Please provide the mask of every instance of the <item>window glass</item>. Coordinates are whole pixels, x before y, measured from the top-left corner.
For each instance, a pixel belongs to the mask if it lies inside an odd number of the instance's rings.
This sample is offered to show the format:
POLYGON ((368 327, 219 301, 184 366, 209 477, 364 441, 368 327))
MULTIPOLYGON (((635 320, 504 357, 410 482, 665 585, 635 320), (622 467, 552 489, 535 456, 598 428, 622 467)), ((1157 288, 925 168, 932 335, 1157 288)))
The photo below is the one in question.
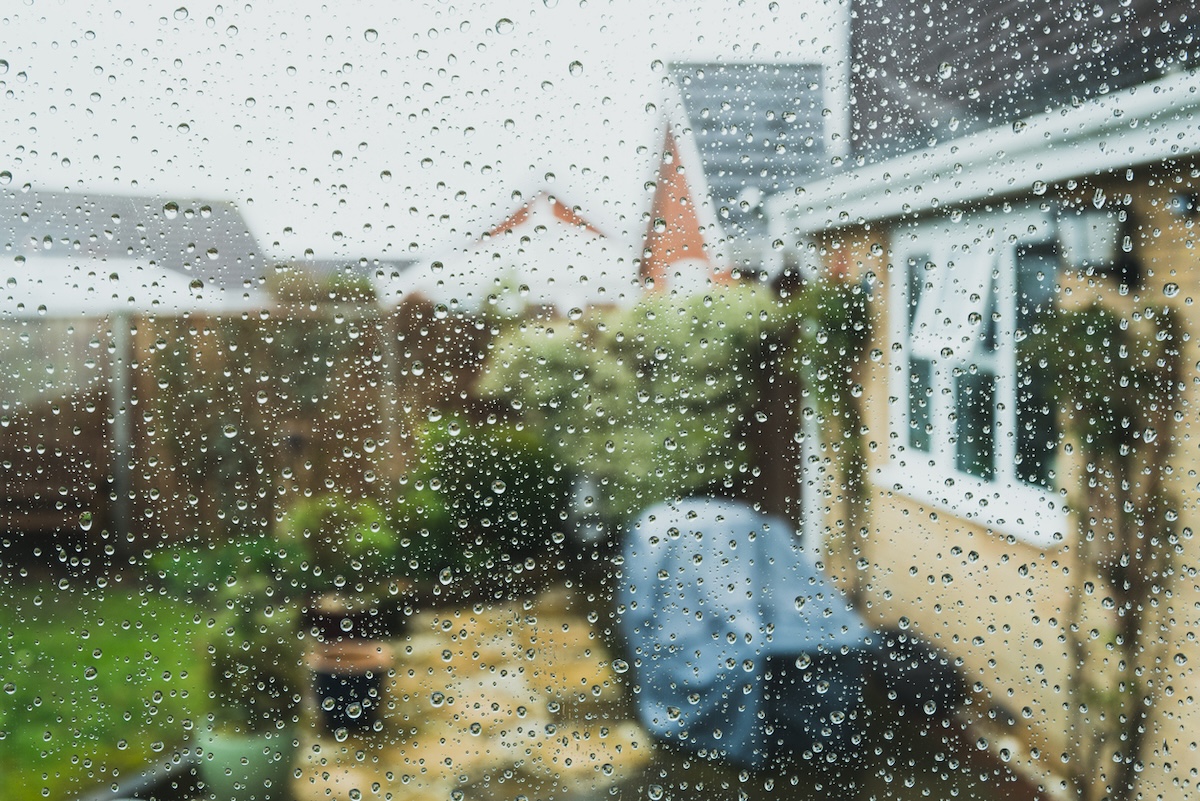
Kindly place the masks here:
POLYGON ((782 0, 762 3, 510 2, 147 4, 61 0, 0 10, 0 559, 0 797, 56 799, 554 799, 1192 798, 1200 772, 1197 649, 1196 311, 1200 171, 1195 0, 1106 0, 984 4, 962 0, 782 0))

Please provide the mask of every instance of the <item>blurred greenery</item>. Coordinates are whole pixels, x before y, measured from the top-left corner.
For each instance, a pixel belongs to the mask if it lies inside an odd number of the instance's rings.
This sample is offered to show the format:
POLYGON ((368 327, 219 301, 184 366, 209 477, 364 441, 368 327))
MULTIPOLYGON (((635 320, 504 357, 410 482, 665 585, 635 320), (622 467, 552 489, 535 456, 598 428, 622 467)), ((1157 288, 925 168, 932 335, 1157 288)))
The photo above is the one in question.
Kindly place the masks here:
POLYGON ((498 340, 476 391, 484 399, 509 405, 529 427, 545 437, 550 454, 570 470, 595 479, 608 514, 618 522, 653 501, 740 480, 758 464, 745 434, 763 417, 760 382, 773 380, 774 371, 786 371, 806 386, 819 414, 847 415, 854 368, 868 333, 865 297, 858 286, 816 281, 783 298, 767 287, 747 284, 713 288, 705 295, 652 294, 630 309, 595 309, 579 319, 523 323, 498 340))
POLYGON ((203 610, 158 591, 111 582, 38 576, 5 581, 5 603, 0 605, 0 685, 5 693, 0 708, 0 786, 10 798, 64 798, 98 788, 139 770, 152 758, 177 746, 190 729, 204 728, 210 704, 205 683, 205 660, 196 642, 206 622, 203 610))
POLYGON ((303 645, 300 636, 300 617, 298 607, 272 592, 271 581, 265 576, 248 576, 222 592, 222 605, 204 639, 209 662, 210 682, 217 706, 214 722, 225 729, 241 733, 269 732, 295 723, 306 679, 302 665, 303 645))
POLYGON ((323 494, 300 500, 290 509, 279 526, 274 555, 275 566, 284 580, 310 593, 331 592, 346 586, 359 592, 372 593, 378 584, 395 576, 398 564, 398 538, 383 508, 374 502, 364 499, 352 501, 334 494, 323 494))
POLYGON ((451 567, 461 567, 475 560, 519 561, 553 553, 550 534, 561 527, 571 488, 570 473, 551 455, 536 431, 522 426, 496 421, 477 423, 451 416, 430 425, 422 437, 420 464, 410 479, 429 508, 444 509, 451 526, 451 536, 462 556, 452 558, 451 567))

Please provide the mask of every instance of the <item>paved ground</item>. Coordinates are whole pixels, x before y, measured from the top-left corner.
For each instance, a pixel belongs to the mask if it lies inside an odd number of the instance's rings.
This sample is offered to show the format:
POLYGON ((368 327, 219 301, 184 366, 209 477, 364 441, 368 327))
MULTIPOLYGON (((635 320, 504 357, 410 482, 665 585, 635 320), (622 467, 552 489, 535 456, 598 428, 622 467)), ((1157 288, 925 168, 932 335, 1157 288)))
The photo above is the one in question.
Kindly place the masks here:
POLYGON ((297 799, 418 799, 579 797, 602 793, 648 766, 653 754, 644 731, 629 717, 621 661, 616 662, 587 620, 587 612, 573 607, 570 595, 560 589, 523 602, 450 607, 414 616, 404 637, 387 644, 393 666, 382 703, 384 731, 366 736, 325 736, 302 743, 302 770, 293 787, 297 799))
POLYGON ((669 749, 652 741, 632 718, 627 669, 598 635, 595 624, 602 616, 561 588, 524 601, 453 606, 413 616, 405 636, 386 644, 383 656, 392 664, 382 704, 382 731, 365 736, 313 736, 302 742, 299 772, 292 787, 296 801, 328 801, 332 799, 410 801, 527 801, 623 799, 627 801, 755 801, 771 799, 920 799, 924 798, 1025 799, 1032 794, 966 742, 960 726, 951 720, 907 717, 883 698, 873 700, 863 743, 863 758, 850 764, 818 765, 808 757, 757 774, 669 749))

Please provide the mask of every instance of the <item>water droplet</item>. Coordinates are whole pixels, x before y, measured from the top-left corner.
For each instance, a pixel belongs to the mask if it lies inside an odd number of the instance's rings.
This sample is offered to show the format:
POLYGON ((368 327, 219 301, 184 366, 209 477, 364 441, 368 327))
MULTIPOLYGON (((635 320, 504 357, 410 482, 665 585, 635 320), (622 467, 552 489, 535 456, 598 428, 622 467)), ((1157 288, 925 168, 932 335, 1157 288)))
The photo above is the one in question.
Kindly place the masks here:
POLYGON ((470 734, 477 736, 481 733, 482 729, 481 724, 477 722, 472 722, 469 727, 470 734))
POLYGON ((612 660, 612 667, 615 673, 621 674, 626 673, 629 669, 629 665, 625 660, 619 659, 612 660))
POLYGON ((345 714, 351 719, 355 720, 362 716, 363 712, 363 705, 359 702, 350 702, 345 709, 345 714))
POLYGON ((1097 188, 1094 193, 1092 201, 1095 208, 1099 209, 1103 207, 1106 201, 1106 194, 1101 188, 1097 188))
POLYGON ((664 795, 664 788, 656 784, 651 784, 647 789, 647 794, 650 801, 660 801, 664 795))
POLYGON ((952 65, 947 62, 942 62, 938 67, 938 74, 941 79, 948 79, 952 76, 954 69, 952 65))
POLYGON ((498 34, 504 35, 512 32, 515 26, 512 20, 505 18, 500 18, 495 25, 495 29, 498 34))
POLYGON ((445 702, 445 695, 439 691, 435 691, 430 696, 431 705, 435 707, 441 707, 445 702))
POLYGON ((5 693, 11 695, 15 693, 16 689, 15 684, 9 682, 4 685, 3 689, 5 693))
POLYGON ((177 203, 173 201, 164 204, 163 209, 164 216, 168 219, 175 219, 179 212, 179 207, 177 203))
POLYGON ((501 480, 497 480, 492 483, 491 488, 492 492, 498 495, 503 494, 506 489, 506 484, 501 480))
POLYGON ((244 104, 246 108, 252 108, 256 105, 256 101, 254 97, 248 97, 244 99, 244 104))
POLYGON ((380 179, 384 182, 390 182, 392 178, 392 173, 388 170, 384 170, 380 172, 380 179))
POLYGON ((79 526, 82 531, 88 531, 92 528, 93 522, 93 516, 91 512, 85 511, 80 514, 79 521, 79 526))
POLYGON ((569 71, 572 76, 580 76, 583 72, 583 64, 577 60, 571 62, 569 66, 569 71))
POLYGON ((367 29, 364 33, 364 38, 367 42, 372 43, 378 40, 378 32, 374 29, 367 29))
POLYGON ((217 248, 213 247, 214 248, 210 248, 206 251, 206 255, 209 260, 215 260, 219 257, 219 253, 217 248))
POLYGON ((10 171, 6 170, 0 172, 0 184, 7 185, 11 183, 12 179, 12 175, 10 171))
POLYGON ((441 569, 438 576, 439 582, 443 585, 448 585, 452 582, 453 578, 452 570, 448 567, 441 569))
POLYGON ((1181 286, 1174 282, 1169 282, 1163 286, 1163 294, 1167 297, 1172 298, 1178 295, 1181 286))
POLYGON ((177 130, 181 133, 186 133, 190 132, 190 126, 186 123, 179 123, 177 126, 177 130))
POLYGON ((186 20, 189 15, 188 9, 185 7, 178 7, 174 12, 174 18, 179 21, 186 20))
POLYGON ((91 681, 95 679, 98 675, 98 671, 93 667, 86 667, 83 674, 85 680, 91 681))
POLYGON ((1033 191, 1035 195, 1043 195, 1047 190, 1047 185, 1044 181, 1038 180, 1033 183, 1033 191))
POLYGON ((806 604, 808 599, 806 596, 797 596, 794 600, 795 609, 798 611, 802 610, 806 604))
POLYGON ((0 75, 6 74, 9 69, 9 63, 5 59, 0 59, 0 75))
POLYGON ((232 439, 238 435, 238 431, 236 427, 232 424, 226 424, 223 428, 222 432, 224 436, 228 439, 232 439))

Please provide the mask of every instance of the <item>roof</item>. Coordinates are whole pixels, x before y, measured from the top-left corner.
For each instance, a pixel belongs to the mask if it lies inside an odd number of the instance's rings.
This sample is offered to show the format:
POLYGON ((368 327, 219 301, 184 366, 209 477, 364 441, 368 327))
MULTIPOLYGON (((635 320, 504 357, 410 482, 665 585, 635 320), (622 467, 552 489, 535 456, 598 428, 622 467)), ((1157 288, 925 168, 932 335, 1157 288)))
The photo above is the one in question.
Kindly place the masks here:
POLYGON ((17 188, 0 192, 0 235, 6 251, 29 261, 46 257, 101 263, 115 260, 142 265, 143 269, 177 274, 187 285, 197 280, 214 297, 240 298, 265 272, 259 247, 240 211, 230 202, 194 198, 131 196, 86 192, 54 192, 17 188))
POLYGON ((931 140, 944 141, 1042 113, 1048 109, 1082 103, 1197 64, 1196 38, 1200 35, 1200 15, 1195 14, 1195 0, 1044 0, 1038 2, 947 0, 931 5, 926 0, 854 0, 851 14, 853 143, 856 151, 876 158, 928 147, 931 140))
POLYGON ((633 298, 638 279, 634 251, 625 244, 608 239, 584 217, 581 210, 547 193, 540 193, 467 247, 441 254, 428 268, 410 270, 396 285, 400 291, 380 292, 387 300, 398 301, 404 296, 421 295, 437 302, 477 311, 490 303, 511 304, 518 295, 522 304, 554 306, 562 310, 589 305, 622 304, 633 298))
POLYGON ((1200 152, 1200 89, 1194 73, 1181 73, 1075 106, 1061 108, 1011 124, 998 126, 934 147, 852 169, 798 188, 792 197, 779 197, 770 214, 788 216, 802 233, 973 203, 993 197, 1037 194, 1039 185, 1193 155, 1200 152))
POLYGON ((769 63, 680 63, 671 65, 671 75, 678 90, 707 184, 709 197, 727 236, 765 236, 766 224, 759 213, 759 200, 790 189, 823 167, 827 159, 824 117, 824 67, 819 64, 769 63))

